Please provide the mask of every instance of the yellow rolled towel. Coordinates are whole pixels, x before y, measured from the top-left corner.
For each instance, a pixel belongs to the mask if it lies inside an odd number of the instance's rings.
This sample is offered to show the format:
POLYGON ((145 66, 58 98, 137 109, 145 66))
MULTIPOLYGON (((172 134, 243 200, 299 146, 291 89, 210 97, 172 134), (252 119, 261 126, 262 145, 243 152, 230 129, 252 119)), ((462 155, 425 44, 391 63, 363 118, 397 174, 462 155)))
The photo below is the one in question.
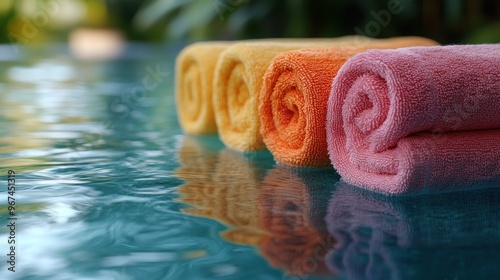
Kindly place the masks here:
POLYGON ((220 41, 198 42, 187 46, 180 52, 176 59, 175 90, 177 113, 179 122, 183 131, 189 134, 213 134, 217 133, 217 128, 214 116, 212 104, 212 96, 214 72, 217 61, 221 53, 236 42, 272 42, 276 41, 287 42, 301 41, 296 39, 258 39, 256 40, 234 41, 220 41))
POLYGON ((369 44, 375 40, 360 36, 346 36, 332 39, 285 39, 239 42, 225 49, 220 55, 215 68, 213 90, 213 108, 217 126, 221 139, 227 147, 241 151, 257 151, 265 148, 259 129, 258 106, 259 95, 263 81, 263 77, 273 58, 283 52, 305 48, 336 46, 355 46, 369 44))
POLYGON ((256 40, 234 41, 218 41, 198 42, 187 46, 180 52, 176 59, 175 90, 177 113, 179 122, 183 131, 189 134, 217 134, 217 128, 214 116, 212 104, 212 96, 214 72, 217 61, 221 53, 236 42, 269 42, 278 41, 289 42, 298 41, 295 39, 260 39, 256 40))
POLYGON ((188 46, 177 56, 176 63, 175 88, 176 96, 176 103, 179 122, 182 128, 186 133, 195 134, 213 134, 217 132, 212 106, 212 88, 214 69, 219 55, 228 47, 233 44, 229 42, 200 42, 188 46))

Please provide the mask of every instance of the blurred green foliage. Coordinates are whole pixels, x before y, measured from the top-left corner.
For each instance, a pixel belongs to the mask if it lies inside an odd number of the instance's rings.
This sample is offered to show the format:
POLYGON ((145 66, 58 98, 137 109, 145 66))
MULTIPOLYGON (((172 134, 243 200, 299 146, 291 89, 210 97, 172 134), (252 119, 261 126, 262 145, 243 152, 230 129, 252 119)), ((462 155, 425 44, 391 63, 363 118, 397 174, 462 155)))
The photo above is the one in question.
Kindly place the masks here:
POLYGON ((146 30, 155 26, 164 26, 166 39, 188 38, 200 40, 205 39, 232 39, 270 37, 330 37, 351 34, 362 33, 376 37, 386 37, 408 35, 417 35, 429 37, 444 43, 465 43, 500 42, 500 1, 495 0, 336 0, 211 0, 151 0, 136 15, 134 21, 139 28, 146 30), (398 5, 400 12, 395 14, 389 13, 391 18, 385 17, 388 5, 398 5), (374 24, 370 25, 372 21, 378 24, 379 29, 374 28, 374 24), (368 25, 371 29, 365 29, 368 25))
POLYGON ((435 39, 442 43, 469 43, 500 42, 500 1, 495 0, 301 0, 16 0, 0 0, 0 42, 16 41, 24 43, 28 42, 65 41, 69 33, 76 27, 114 28, 121 31, 129 40, 140 41, 155 41, 187 39, 192 40, 237 39, 271 37, 330 37, 360 33, 375 37, 385 37, 409 35, 419 35, 435 39), (399 13, 389 13, 389 5, 397 5, 399 13), (32 33, 27 26, 31 24, 39 31, 31 37, 32 33), (48 20, 46 25, 41 15, 45 10, 48 20), (68 9, 67 5, 75 6, 68 9))

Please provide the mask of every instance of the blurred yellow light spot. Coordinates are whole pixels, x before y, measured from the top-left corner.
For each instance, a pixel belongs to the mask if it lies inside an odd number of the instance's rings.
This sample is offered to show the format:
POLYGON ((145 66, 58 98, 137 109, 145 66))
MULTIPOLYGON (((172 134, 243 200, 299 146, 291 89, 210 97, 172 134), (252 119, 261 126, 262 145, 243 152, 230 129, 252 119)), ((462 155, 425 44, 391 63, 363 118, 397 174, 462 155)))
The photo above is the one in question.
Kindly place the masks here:
POLYGON ((240 227, 238 228, 234 228, 224 231, 221 235, 224 239, 230 242, 238 244, 250 245, 255 246, 260 246, 264 238, 269 235, 269 234, 257 228, 247 227, 240 227))
POLYGON ((207 251, 203 250, 196 250, 198 251, 193 251, 185 252, 182 254, 182 258, 185 259, 194 259, 206 256, 207 255, 207 251))
POLYGON ((87 117, 83 116, 69 116, 67 117, 61 118, 60 122, 63 123, 83 123, 88 122, 91 120, 87 117))
MULTIPOLYGON (((16 204, 15 209, 16 212, 19 213, 31 213, 36 212, 42 209, 47 206, 45 203, 30 203, 26 204, 16 204)), ((10 212, 9 211, 8 207, 1 207, 0 210, 0 214, 7 214, 10 212)))

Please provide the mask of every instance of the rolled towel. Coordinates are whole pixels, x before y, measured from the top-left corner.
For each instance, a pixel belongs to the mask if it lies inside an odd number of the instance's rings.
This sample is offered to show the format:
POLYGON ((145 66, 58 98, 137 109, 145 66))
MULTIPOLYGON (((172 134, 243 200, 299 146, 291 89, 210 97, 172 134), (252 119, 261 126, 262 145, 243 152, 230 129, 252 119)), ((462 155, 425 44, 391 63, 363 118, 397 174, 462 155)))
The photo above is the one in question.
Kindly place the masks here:
POLYGON ((368 44, 352 47, 335 47, 315 49, 306 49, 286 52, 274 58, 266 73, 259 99, 259 105, 260 131, 266 146, 271 152, 277 161, 290 165, 316 167, 332 165, 328 155, 324 124, 326 120, 326 109, 332 81, 338 71, 348 58, 367 49, 382 48, 394 48, 414 46, 425 46, 438 45, 435 41, 419 37, 400 37, 388 39, 373 40, 368 44))
POLYGON ((257 151, 265 148, 259 131, 258 100, 264 74, 274 57, 286 51, 305 48, 335 46, 351 46, 368 44, 373 40, 360 36, 348 36, 332 39, 288 39, 268 40, 256 42, 240 42, 226 49, 220 56, 215 70, 213 94, 213 105, 215 117, 220 136, 223 142, 230 148, 241 151, 257 151))
POLYGON ((347 183, 387 194, 424 193, 431 189, 443 191, 453 189, 455 185, 475 185, 481 181, 497 180, 500 176, 500 44, 466 45, 404 48, 395 50, 371 50, 355 56, 346 62, 334 80, 328 103, 326 131, 330 159, 339 173, 347 183))
MULTIPOLYGON (((199 42, 189 45, 182 50, 177 57, 176 62, 175 88, 177 112, 180 125, 184 132, 191 134, 213 134, 217 133, 217 127, 214 115, 212 101, 212 96, 214 73, 217 61, 222 52, 237 42, 246 43, 254 42, 255 43, 261 42, 274 43, 278 42, 283 43, 298 43, 304 41, 299 39, 255 39, 257 40, 199 42)), ((360 41, 366 37, 356 36, 350 37, 360 41)), ((324 41, 324 39, 309 39, 309 41, 319 42, 324 41)))
POLYGON ((181 51, 176 60, 176 72, 175 81, 176 103, 179 122, 182 128, 186 133, 197 134, 215 134, 217 130, 212 107, 212 86, 215 66, 220 53, 233 43, 228 42, 203 42, 190 45, 181 51))

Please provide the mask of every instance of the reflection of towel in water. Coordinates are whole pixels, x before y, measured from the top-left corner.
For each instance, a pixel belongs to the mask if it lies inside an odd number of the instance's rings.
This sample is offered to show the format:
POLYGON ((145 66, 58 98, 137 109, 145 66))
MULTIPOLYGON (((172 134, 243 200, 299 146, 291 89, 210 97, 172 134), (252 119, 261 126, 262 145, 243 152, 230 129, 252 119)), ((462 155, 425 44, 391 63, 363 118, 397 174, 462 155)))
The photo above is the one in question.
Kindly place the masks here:
POLYGON ((453 193, 394 198, 385 196, 359 189, 342 182, 337 187, 330 200, 326 217, 327 229, 337 242, 334 249, 328 254, 327 263, 331 270, 344 276, 348 279, 390 280, 395 279, 498 279, 500 275, 498 268, 500 244, 500 191, 495 189, 470 192, 453 193))
POLYGON ((326 206, 333 184, 338 177, 332 170, 312 169, 297 169, 285 166, 277 166, 269 172, 262 184, 262 189, 259 196, 260 214, 259 219, 261 228, 270 233, 262 242, 261 247, 262 255, 275 267, 283 268, 287 274, 296 276, 315 275, 324 275, 329 274, 324 263, 324 255, 332 246, 334 242, 329 238, 325 228, 323 217, 325 216, 326 206))
POLYGON ((226 149, 220 149, 216 142, 206 141, 207 137, 187 137, 179 151, 179 160, 180 166, 175 173, 180 179, 187 181, 177 190, 181 195, 180 201, 192 207, 181 210, 183 212, 216 220, 226 225, 230 228, 222 233, 222 237, 230 242, 257 246, 264 257, 274 266, 284 269, 286 273, 301 276, 330 274, 324 263, 324 256, 334 243, 327 233, 323 219, 333 184, 338 179, 338 175, 330 169, 298 169, 285 166, 275 166, 262 181, 263 174, 275 163, 269 153, 254 153, 245 155, 226 149))
POLYGON ((500 44, 485 45, 466 45, 404 48, 393 50, 371 50, 357 55, 347 61, 339 71, 333 83, 328 106, 326 131, 330 156, 333 165, 346 182, 372 190, 389 194, 416 193, 427 192, 430 185, 435 190, 453 190, 450 186, 463 185, 472 185, 484 180, 497 180, 500 175, 500 44))
POLYGON ((230 148, 241 151, 253 151, 260 150, 265 148, 259 131, 258 102, 264 74, 274 57, 286 51, 307 48, 334 46, 351 46, 366 45, 376 40, 358 36, 347 36, 338 38, 324 39, 281 39, 247 42, 239 42, 226 49, 220 56, 215 69, 213 95, 213 108, 218 129, 222 141, 230 148))
MULTIPOLYGON (((218 139, 214 136, 185 136, 183 144, 179 150, 178 159, 180 166, 176 169, 175 174, 178 178, 186 182, 179 187, 178 191, 182 196, 181 201, 187 204, 194 205, 201 209, 209 208, 210 197, 218 197, 218 187, 213 182, 213 175, 218 162, 219 149, 223 148, 217 145, 218 139)), ((188 211, 195 211, 193 208, 188 211)))
POLYGON ((334 47, 311 49, 305 49, 286 52, 274 58, 266 73, 260 95, 259 105, 260 129, 264 142, 277 161, 290 165, 301 166, 330 166, 331 162, 328 156, 325 127, 327 104, 333 78, 345 61, 355 54, 371 49, 382 49, 415 46, 427 46, 436 45, 437 43, 429 39, 418 37, 396 37, 396 38, 373 40, 368 44, 352 47, 334 47))
POLYGON ((243 155, 226 149, 218 150, 217 154, 201 145, 199 141, 193 141, 193 137, 186 139, 179 153, 180 168, 176 172, 178 177, 187 182, 177 190, 181 195, 180 201, 194 207, 181 210, 189 214, 201 216, 216 220, 229 226, 228 230, 222 233, 223 238, 235 243, 258 245, 266 232, 259 229, 258 210, 257 201, 260 189, 260 182, 265 172, 265 165, 259 163, 260 157, 258 156, 251 160, 243 155))

